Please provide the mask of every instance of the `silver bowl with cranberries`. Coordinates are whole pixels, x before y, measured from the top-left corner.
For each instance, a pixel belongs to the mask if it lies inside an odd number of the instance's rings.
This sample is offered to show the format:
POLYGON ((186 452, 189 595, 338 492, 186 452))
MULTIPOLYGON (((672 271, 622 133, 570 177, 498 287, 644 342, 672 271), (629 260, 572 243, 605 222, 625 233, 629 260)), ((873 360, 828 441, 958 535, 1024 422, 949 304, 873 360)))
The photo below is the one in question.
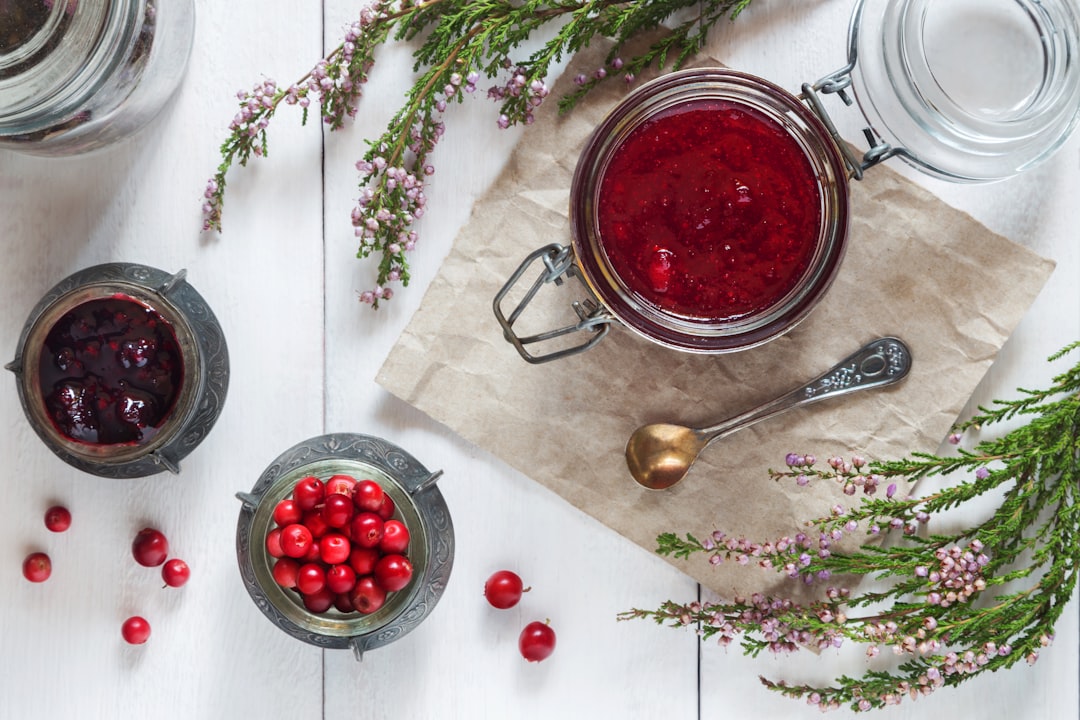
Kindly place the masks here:
POLYGON ((242 504, 237 526, 237 554, 241 577, 255 604, 274 625, 295 638, 324 648, 351 648, 359 659, 365 651, 386 645, 414 629, 430 614, 444 592, 453 565, 454 535, 450 513, 436 483, 442 471, 431 472, 409 453, 388 441, 368 435, 340 433, 309 438, 286 451, 267 467, 250 492, 236 493, 242 504))

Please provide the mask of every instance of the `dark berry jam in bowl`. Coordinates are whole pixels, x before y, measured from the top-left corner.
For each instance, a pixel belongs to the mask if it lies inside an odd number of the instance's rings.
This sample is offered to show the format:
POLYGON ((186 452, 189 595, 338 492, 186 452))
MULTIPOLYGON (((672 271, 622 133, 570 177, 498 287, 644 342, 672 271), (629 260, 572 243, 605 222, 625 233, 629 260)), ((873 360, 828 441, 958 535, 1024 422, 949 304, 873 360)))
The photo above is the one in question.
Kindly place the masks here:
POLYGON ((685 351, 719 353, 752 347, 787 332, 813 309, 833 281, 845 251, 848 225, 847 168, 822 122, 796 97, 761 78, 733 71, 709 68, 674 72, 640 88, 611 112, 588 140, 577 166, 571 190, 570 208, 573 249, 583 276, 593 293, 622 323, 655 342, 685 351))
POLYGON ((67 278, 50 290, 33 310, 21 336, 15 360, 7 366, 17 374, 20 399, 30 423, 49 448, 69 464, 96 475, 115 477, 139 477, 167 470, 179 472, 179 462, 199 444, 215 422, 225 398, 228 379, 228 355, 222 331, 209 307, 187 282, 183 271, 174 275, 141 265, 115 263, 91 267, 67 278))
MULTIPOLYGON (((404 636, 427 618, 443 595, 453 565, 455 542, 451 516, 437 483, 442 471, 431 472, 412 455, 386 440, 363 434, 335 433, 304 440, 281 454, 263 472, 250 492, 236 493, 243 506, 239 514, 236 539, 240 576, 255 605, 275 626, 295 638, 325 648, 352 649, 358 659, 367 650, 379 648, 404 636), (312 477, 325 481, 337 476, 374 481, 383 489, 393 509, 387 517, 401 522, 409 532, 408 548, 404 553, 412 564, 412 576, 402 588, 387 593, 382 605, 366 613, 333 605, 319 612, 309 609, 297 590, 284 587, 275 579, 274 566, 280 560, 268 550, 267 536, 276 528, 275 509, 282 500, 291 497, 299 481, 312 477)), ((301 564, 314 562, 309 558, 297 561, 301 564)), ((322 504, 308 512, 321 512, 322 504)))

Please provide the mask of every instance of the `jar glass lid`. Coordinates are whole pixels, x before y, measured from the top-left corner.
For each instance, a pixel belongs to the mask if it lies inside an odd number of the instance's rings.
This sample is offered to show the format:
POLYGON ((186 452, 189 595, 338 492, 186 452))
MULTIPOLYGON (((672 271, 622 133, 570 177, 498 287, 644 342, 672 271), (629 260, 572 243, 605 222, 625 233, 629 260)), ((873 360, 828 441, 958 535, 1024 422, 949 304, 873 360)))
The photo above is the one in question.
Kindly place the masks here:
POLYGON ((1077 9, 1070 0, 860 0, 852 17, 849 40, 851 83, 858 104, 874 133, 904 159, 930 173, 953 180, 977 182, 1004 179, 1042 162, 1067 139, 1077 122, 1080 105, 1080 80, 1077 9))

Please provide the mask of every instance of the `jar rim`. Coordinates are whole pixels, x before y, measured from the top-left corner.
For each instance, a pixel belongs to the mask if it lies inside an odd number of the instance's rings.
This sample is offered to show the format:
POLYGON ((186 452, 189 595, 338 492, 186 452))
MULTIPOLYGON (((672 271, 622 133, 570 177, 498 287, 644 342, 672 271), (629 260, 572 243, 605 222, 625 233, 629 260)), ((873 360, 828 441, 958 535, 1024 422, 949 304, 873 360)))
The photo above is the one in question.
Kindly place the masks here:
POLYGON ((848 222, 848 170, 839 151, 820 119, 794 95, 760 77, 724 68, 711 67, 682 70, 666 74, 638 88, 613 109, 590 136, 578 162, 571 188, 570 216, 572 243, 584 280, 600 302, 623 324, 654 342, 677 349, 703 353, 730 352, 756 346, 785 333, 807 316, 831 284, 846 249, 848 222), (608 161, 630 131, 660 111, 685 102, 696 102, 705 99, 725 99, 763 112, 795 140, 814 168, 820 205, 819 227, 811 262, 794 288, 767 308, 736 320, 707 321, 671 314, 640 298, 628 289, 608 259, 596 220, 599 185, 608 161))
POLYGON ((1071 0, 971 0, 965 3, 937 3, 933 0, 857 0, 849 26, 849 63, 853 95, 870 128, 906 161, 930 175, 958 182, 988 182, 1010 177, 1043 162, 1069 138, 1080 118, 1080 17, 1071 0), (1003 43, 1023 44, 1023 49, 1003 50, 1003 43))

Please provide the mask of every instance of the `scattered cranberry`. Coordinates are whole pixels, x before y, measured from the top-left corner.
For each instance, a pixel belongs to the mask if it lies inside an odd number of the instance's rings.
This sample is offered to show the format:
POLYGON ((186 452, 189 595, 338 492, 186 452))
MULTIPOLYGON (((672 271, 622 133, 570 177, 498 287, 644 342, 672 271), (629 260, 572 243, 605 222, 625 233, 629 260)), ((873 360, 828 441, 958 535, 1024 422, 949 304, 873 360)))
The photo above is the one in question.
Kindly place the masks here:
POLYGON ((370 479, 365 479, 357 482, 353 492, 353 499, 358 509, 370 512, 377 513, 382 506, 385 495, 384 491, 378 483, 370 479))
POLYGON ((389 592, 400 590, 406 586, 411 579, 413 571, 412 564, 406 557, 396 554, 384 555, 376 564, 374 571, 374 577, 377 584, 389 592))
POLYGON ((139 564, 148 567, 157 567, 164 563, 168 555, 168 543, 166 537, 158 530, 151 528, 144 528, 136 536, 132 544, 132 552, 135 559, 139 564))
POLYGON ((174 558, 167 561, 162 568, 162 577, 167 586, 172 587, 181 587, 189 580, 190 574, 190 569, 187 563, 180 559, 174 558))
POLYGON ((555 633, 547 622, 534 621, 525 626, 519 637, 519 650, 522 656, 529 662, 539 662, 550 656, 555 649, 556 639, 555 633))
POLYGON ((52 532, 64 532, 70 527, 71 521, 71 512, 65 507, 57 505, 49 508, 44 515, 44 520, 46 528, 52 532))
POLYGON ((51 559, 45 552, 33 552, 26 557, 22 566, 22 571, 25 578, 30 581, 36 583, 43 582, 49 578, 51 574, 51 559))
POLYGON ((130 644, 142 644, 146 642, 150 635, 151 629, 148 621, 139 616, 132 616, 123 623, 121 630, 123 639, 130 644))
POLYGON ((500 609, 507 609, 516 605, 527 590, 523 588, 523 582, 517 574, 508 570, 501 570, 492 574, 485 583, 484 594, 489 603, 494 607, 500 609))

